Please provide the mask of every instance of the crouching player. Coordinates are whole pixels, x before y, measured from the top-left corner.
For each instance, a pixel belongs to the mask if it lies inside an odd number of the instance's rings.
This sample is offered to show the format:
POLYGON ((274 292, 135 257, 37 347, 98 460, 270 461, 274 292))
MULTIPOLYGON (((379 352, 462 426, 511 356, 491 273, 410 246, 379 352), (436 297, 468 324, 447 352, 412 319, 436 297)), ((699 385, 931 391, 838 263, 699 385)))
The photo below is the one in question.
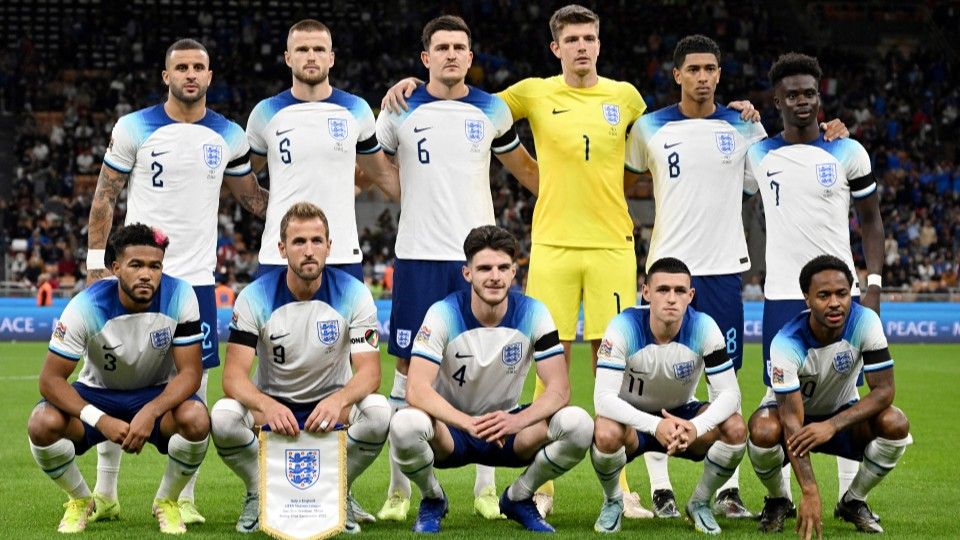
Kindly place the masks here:
POLYGON ((570 396, 569 382, 558 332, 548 311, 541 302, 509 290, 516 274, 517 240, 508 232, 494 225, 474 228, 463 242, 466 262, 462 273, 472 289, 453 293, 430 307, 415 339, 407 383, 409 408, 398 411, 391 422, 390 439, 401 471, 420 488, 423 496, 413 531, 437 533, 448 508, 447 498, 434 473, 434 468, 454 468, 473 463, 499 467, 528 467, 505 491, 500 498, 500 512, 532 531, 553 532, 553 527, 541 518, 533 501, 534 491, 544 483, 565 473, 582 460, 590 444, 593 423, 587 412, 578 407, 567 406, 570 396), (527 407, 516 406, 531 363, 547 389, 527 407))
POLYGON ((737 412, 740 402, 740 391, 722 332, 712 318, 689 307, 695 293, 688 267, 676 258, 663 258, 652 264, 642 293, 650 308, 628 308, 609 323, 599 351, 594 399, 597 414, 591 458, 605 494, 605 501, 594 527, 597 532, 615 532, 620 529, 623 510, 623 495, 618 478, 627 463, 646 452, 651 451, 704 462, 704 471, 686 507, 687 514, 698 532, 717 534, 721 532, 709 505, 710 497, 733 473, 745 453, 746 431, 743 419, 737 412), (713 403, 703 403, 694 398, 699 378, 704 371, 716 397, 713 403))
MULTIPOLYGON (((217 451, 227 466, 245 483, 246 498, 235 529, 243 534, 259 530, 259 471, 257 438, 253 430, 255 425, 267 425, 275 432, 296 437, 302 428, 310 432, 329 432, 339 424, 349 423, 347 449, 347 481, 349 486, 376 458, 386 441, 391 412, 385 397, 374 393, 381 383, 376 310, 371 294, 363 283, 344 271, 324 266, 331 247, 327 218, 320 208, 308 202, 294 203, 281 220, 279 249, 288 266, 263 275, 241 291, 236 300, 223 377, 224 396, 211 410, 212 434, 217 451), (255 353, 260 360, 254 381, 249 376, 255 353)), ((352 505, 348 504, 346 532, 359 532, 352 505)))
POLYGON ((58 532, 75 533, 83 531, 95 502, 74 458, 107 439, 120 445, 127 453, 139 453, 147 440, 170 459, 152 505, 162 533, 181 534, 186 531, 177 502, 179 494, 203 460, 208 444, 209 422, 206 408, 196 395, 201 379, 201 332, 198 302, 190 284, 162 273, 164 252, 170 242, 162 232, 138 223, 117 229, 108 246, 106 260, 116 278, 97 281, 70 301, 55 328, 40 378, 41 402, 33 409, 28 426, 31 451, 38 465, 70 496, 58 532), (68 380, 82 356, 85 361, 77 381, 71 385, 68 380))
POLYGON ((808 262, 800 273, 799 282, 809 309, 796 316, 777 333, 771 345, 771 388, 750 420, 749 455, 758 476, 768 490, 759 528, 765 532, 782 532, 786 516, 794 512, 788 486, 779 472, 785 460, 784 445, 802 492, 796 528, 802 538, 822 537, 821 500, 809 456, 810 452, 821 452, 860 461, 860 467, 850 486, 835 508, 835 515, 856 525, 859 531, 874 533, 883 532, 878 519, 866 505, 866 496, 895 466, 912 440, 907 419, 903 412, 892 404, 895 392, 893 366, 880 318, 874 311, 851 302, 852 275, 845 261, 833 256, 822 255, 808 262), (860 400, 856 386, 857 378, 862 369, 870 391, 860 400))

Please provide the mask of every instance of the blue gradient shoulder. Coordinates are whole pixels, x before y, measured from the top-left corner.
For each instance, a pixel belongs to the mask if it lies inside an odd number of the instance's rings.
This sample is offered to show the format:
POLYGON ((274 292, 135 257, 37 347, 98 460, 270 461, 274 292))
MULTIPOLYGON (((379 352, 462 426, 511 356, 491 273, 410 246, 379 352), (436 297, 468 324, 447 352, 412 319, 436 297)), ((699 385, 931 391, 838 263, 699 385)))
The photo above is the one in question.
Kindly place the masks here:
POLYGON ((748 157, 755 162, 759 162, 769 153, 775 150, 788 145, 788 144, 783 138, 781 133, 776 136, 764 139, 752 144, 748 150, 748 157))
POLYGON ((208 108, 204 117, 197 124, 208 128, 219 134, 231 148, 246 143, 246 133, 240 125, 228 119, 219 113, 208 108))
POLYGON ((330 96, 324 101, 338 105, 349 111, 354 118, 373 117, 373 113, 371 108, 367 102, 359 96, 336 88, 334 88, 330 96))
POLYGON ((847 323, 844 332, 844 339, 857 349, 861 349, 864 343, 864 338, 872 333, 878 331, 883 334, 883 328, 882 321, 879 315, 871 309, 863 306, 857 303, 852 303, 847 323))
POLYGON ((190 304, 191 296, 195 304, 197 302, 195 293, 191 285, 187 281, 162 273, 159 289, 160 300, 159 311, 165 314, 172 319, 179 320, 181 312, 190 304))

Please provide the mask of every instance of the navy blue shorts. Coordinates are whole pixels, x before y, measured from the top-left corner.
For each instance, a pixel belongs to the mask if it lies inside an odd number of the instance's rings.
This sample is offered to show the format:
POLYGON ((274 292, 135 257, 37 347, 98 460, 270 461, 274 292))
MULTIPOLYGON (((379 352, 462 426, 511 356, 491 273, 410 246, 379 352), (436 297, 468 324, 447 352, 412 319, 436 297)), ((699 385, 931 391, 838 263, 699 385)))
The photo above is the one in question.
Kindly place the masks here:
MULTIPOLYGON (((325 266, 333 268, 346 272, 362 282, 364 280, 362 263, 348 263, 346 264, 331 264, 325 266)), ((287 268, 287 265, 264 264, 259 266, 254 278, 254 280, 266 274, 278 269, 287 268)))
MULTIPOLYGON (((766 299, 764 303, 762 325, 762 356, 764 364, 763 375, 764 386, 770 387, 770 346, 773 339, 780 329, 800 313, 808 308, 804 300, 791 299, 777 300, 766 299)), ((862 386, 864 381, 862 371, 858 377, 857 385, 862 386)), ((859 303, 859 297, 853 297, 854 302, 859 303)))
POLYGON ((515 434, 507 437, 502 448, 497 445, 472 436, 468 433, 452 426, 447 426, 454 442, 454 448, 452 453, 444 459, 435 461, 434 467, 440 469, 458 468, 470 464, 479 464, 497 467, 524 467, 532 463, 533 458, 523 459, 516 455, 514 451, 515 434))
POLYGON ((202 368, 206 370, 214 368, 220 365, 219 353, 218 324, 215 290, 215 285, 195 286, 193 288, 197 297, 203 338, 201 342, 202 368))
POLYGON ((410 358, 413 339, 419 329, 430 306, 454 292, 462 290, 469 290, 470 285, 464 278, 462 273, 463 261, 433 261, 396 259, 394 267, 393 305, 390 320, 390 336, 388 350, 391 355, 401 358, 410 358))
MULTIPOLYGON (((273 399, 290 409, 297 421, 299 428, 303 429, 307 420, 320 401, 304 403, 295 403, 273 396, 269 396, 273 399)), ((261 428, 268 431, 270 431, 270 426, 266 425, 261 428)), ((340 429, 343 425, 337 422, 336 429, 340 429)))
POLYGON ((733 363, 735 370, 739 371, 742 365, 743 347, 744 312, 742 296, 742 279, 740 274, 730 274, 726 275, 702 276, 692 276, 692 286, 696 291, 691 305, 695 310, 710 315, 718 325, 726 341, 726 352, 733 363))
MULTIPOLYGON (((167 385, 161 385, 132 390, 117 390, 96 388, 75 381, 72 385, 84 400, 98 408, 108 415, 129 423, 140 410, 164 391, 167 385)), ((84 430, 84 438, 79 442, 74 443, 76 455, 82 454, 92 447, 108 439, 96 428, 83 422, 84 430)), ((162 454, 166 454, 169 438, 162 435, 160 431, 161 418, 157 419, 148 440, 162 454)), ((187 398, 202 403, 199 397, 195 394, 187 398)))
MULTIPOLYGON (((862 461, 864 457, 864 450, 867 444, 859 444, 854 440, 852 429, 848 428, 838 432, 828 441, 812 449, 812 452, 834 455, 857 461, 862 461)), ((853 406, 856 400, 840 407, 837 411, 828 415, 804 415, 803 425, 825 421, 853 406)), ((789 463, 788 451, 784 442, 780 441, 784 452, 784 465, 789 463)), ((768 404, 760 408, 778 409, 777 404, 768 404)))
MULTIPOLYGON (((648 434, 639 430, 636 430, 639 442, 638 448, 633 452, 627 455, 628 462, 632 461, 637 457, 647 452, 653 452, 666 453, 667 451, 656 438, 655 435, 648 434)), ((690 420, 696 416, 701 408, 709 403, 695 400, 668 411, 671 414, 685 420, 690 420)), ((706 455, 682 453, 675 456, 696 461, 702 461, 706 455)))

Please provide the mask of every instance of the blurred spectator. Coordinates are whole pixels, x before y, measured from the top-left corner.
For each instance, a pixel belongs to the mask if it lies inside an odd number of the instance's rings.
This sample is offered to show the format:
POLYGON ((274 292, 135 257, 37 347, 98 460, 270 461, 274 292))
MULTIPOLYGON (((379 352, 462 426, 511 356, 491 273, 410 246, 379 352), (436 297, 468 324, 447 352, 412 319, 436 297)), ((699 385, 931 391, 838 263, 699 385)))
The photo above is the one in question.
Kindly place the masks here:
POLYGON ((38 289, 36 299, 36 305, 41 307, 50 306, 53 304, 53 287, 51 283, 51 276, 46 273, 41 273, 38 278, 38 289))

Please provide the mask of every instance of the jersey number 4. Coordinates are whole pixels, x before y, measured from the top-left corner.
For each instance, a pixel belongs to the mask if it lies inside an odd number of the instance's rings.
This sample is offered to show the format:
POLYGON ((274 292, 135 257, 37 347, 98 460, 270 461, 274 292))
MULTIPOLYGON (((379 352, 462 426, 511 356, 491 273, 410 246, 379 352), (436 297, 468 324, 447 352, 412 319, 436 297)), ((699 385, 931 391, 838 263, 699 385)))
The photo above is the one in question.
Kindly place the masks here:
POLYGON ((452 376, 453 379, 459 383, 459 387, 462 387, 465 383, 465 372, 466 366, 463 366, 455 372, 452 376))

